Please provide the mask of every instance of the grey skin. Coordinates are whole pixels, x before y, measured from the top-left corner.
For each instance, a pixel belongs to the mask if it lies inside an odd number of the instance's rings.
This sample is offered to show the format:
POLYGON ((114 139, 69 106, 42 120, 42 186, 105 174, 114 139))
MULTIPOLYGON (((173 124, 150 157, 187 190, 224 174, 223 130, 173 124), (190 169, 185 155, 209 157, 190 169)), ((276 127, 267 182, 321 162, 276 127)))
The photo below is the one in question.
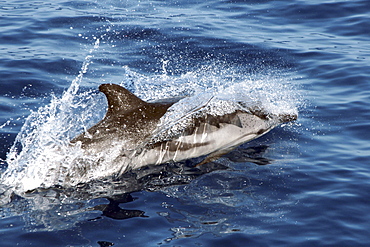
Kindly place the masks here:
POLYGON ((100 153, 111 155, 110 149, 116 148, 114 163, 117 168, 116 173, 121 174, 130 169, 136 169, 147 165, 160 164, 171 161, 178 161, 208 155, 200 165, 214 160, 241 144, 256 138, 266 133, 279 124, 292 121, 297 119, 297 114, 290 114, 272 115, 259 108, 240 110, 221 116, 216 116, 205 114, 191 118, 191 123, 182 131, 169 139, 155 140, 154 136, 161 118, 175 102, 164 102, 150 103, 143 101, 123 87, 113 84, 102 84, 98 89, 106 95, 108 102, 108 109, 104 119, 71 141, 71 143, 79 143, 88 155, 100 153))

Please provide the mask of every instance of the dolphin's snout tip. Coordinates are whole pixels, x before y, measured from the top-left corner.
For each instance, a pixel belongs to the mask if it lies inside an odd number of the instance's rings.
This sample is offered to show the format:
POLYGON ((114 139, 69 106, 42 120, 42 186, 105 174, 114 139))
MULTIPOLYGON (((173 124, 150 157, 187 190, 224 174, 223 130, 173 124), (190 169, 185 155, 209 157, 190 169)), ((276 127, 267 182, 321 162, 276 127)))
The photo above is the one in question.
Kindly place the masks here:
POLYGON ((283 114, 279 115, 279 118, 282 123, 284 123, 294 121, 298 119, 298 114, 294 113, 290 114, 283 114))

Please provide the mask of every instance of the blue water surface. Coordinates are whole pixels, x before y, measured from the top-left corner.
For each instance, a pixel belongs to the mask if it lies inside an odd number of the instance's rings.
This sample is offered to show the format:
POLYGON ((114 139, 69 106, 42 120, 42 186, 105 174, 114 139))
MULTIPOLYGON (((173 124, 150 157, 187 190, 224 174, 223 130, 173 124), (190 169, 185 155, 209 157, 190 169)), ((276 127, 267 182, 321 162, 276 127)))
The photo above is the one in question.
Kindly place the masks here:
POLYGON ((98 1, 6 1, 0 3, 0 165, 2 173, 7 169, 7 155, 29 114, 50 103, 51 99, 62 95, 81 72, 84 62, 89 61, 89 66, 81 81, 81 91, 95 90, 102 83, 123 83, 133 91, 137 82, 149 84, 165 75, 180 85, 182 76, 191 73, 201 74, 200 79, 205 79, 207 70, 230 80, 236 75, 242 74, 254 79, 273 74, 274 80, 293 84, 298 97, 299 119, 293 124, 276 128, 266 135, 238 148, 233 155, 221 159, 227 167, 197 176, 180 185, 143 187, 117 199, 81 196, 80 201, 68 202, 68 196, 63 197, 58 203, 50 203, 58 191, 42 191, 29 202, 15 195, 0 207, 0 246, 264 246, 370 246, 370 132, 370 35, 370 2, 366 0, 226 1, 136 1, 120 0, 98 1), (269 160, 268 165, 260 166, 245 159, 236 159, 237 155, 250 152, 251 148, 261 150, 259 159, 269 160))

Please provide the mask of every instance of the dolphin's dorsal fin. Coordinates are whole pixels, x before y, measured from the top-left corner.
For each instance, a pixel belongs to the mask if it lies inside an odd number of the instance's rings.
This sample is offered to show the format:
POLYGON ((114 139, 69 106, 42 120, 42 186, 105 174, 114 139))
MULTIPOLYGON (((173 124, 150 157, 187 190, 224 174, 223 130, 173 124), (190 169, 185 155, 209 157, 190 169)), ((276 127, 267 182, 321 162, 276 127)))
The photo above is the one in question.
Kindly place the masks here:
POLYGON ((127 112, 131 110, 136 109, 144 105, 148 104, 148 103, 142 100, 129 91, 123 87, 115 84, 103 84, 99 86, 99 90, 105 94, 108 101, 108 110, 106 116, 113 114, 122 113, 127 112))

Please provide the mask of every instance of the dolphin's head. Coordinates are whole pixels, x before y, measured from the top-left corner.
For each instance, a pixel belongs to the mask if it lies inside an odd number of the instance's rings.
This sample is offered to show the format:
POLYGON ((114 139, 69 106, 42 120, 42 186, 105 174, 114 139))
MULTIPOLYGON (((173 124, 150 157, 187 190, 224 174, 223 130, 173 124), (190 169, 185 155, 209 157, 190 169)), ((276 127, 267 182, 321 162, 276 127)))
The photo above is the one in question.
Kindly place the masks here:
POLYGON ((262 119, 265 120, 272 120, 278 123, 278 124, 285 123, 297 120, 298 116, 298 114, 296 113, 282 113, 276 114, 272 113, 265 109, 260 106, 253 106, 248 108, 249 112, 253 115, 257 116, 262 119))

